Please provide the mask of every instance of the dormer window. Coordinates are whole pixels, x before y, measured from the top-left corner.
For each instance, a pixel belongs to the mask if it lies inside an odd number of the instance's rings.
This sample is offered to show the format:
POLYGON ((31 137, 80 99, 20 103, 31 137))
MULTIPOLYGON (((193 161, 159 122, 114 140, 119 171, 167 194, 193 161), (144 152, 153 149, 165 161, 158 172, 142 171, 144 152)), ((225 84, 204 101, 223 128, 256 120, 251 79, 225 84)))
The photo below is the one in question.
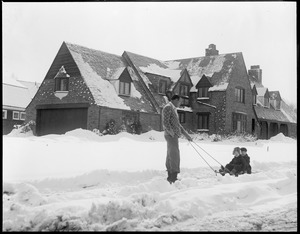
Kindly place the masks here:
POLYGON ((272 100, 272 105, 274 106, 275 110, 280 110, 281 103, 280 100, 272 100))
POLYGON ((185 96, 188 97, 189 96, 188 93, 188 89, 189 89, 188 85, 181 84, 180 87, 180 92, 179 92, 181 96, 185 96))
POLYGON ((55 82, 55 91, 68 91, 69 89, 69 79, 70 75, 68 75, 63 65, 59 70, 55 77, 54 76, 55 82))
POLYGON ((208 95, 208 91, 209 87, 199 87, 198 92, 198 97, 201 98, 208 98, 209 96, 208 95))
POLYGON ((160 80, 159 83, 159 94, 166 94, 167 86, 167 81, 165 80, 160 80))
POLYGON ((122 95, 130 96, 131 88, 131 83, 129 82, 124 81, 120 81, 119 86, 119 94, 122 95))
POLYGON ((257 95, 253 95, 253 105, 256 105, 257 103, 257 95))
POLYGON ((265 97, 264 98, 264 107, 269 108, 270 106, 269 98, 265 97))
POLYGON ((69 79, 67 78, 56 78, 55 81, 55 91, 68 91, 68 90, 69 79))
POLYGON ((236 87, 235 90, 235 101, 242 103, 245 103, 245 89, 244 89, 240 87, 236 87))

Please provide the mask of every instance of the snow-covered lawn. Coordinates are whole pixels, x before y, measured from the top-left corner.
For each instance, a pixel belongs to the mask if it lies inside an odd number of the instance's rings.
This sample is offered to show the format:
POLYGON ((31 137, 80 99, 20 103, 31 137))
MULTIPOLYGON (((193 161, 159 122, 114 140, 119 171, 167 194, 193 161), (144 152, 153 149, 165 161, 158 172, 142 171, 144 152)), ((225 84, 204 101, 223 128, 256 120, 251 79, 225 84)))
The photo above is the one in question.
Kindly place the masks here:
MULTIPOLYGON (((239 138, 214 142, 208 138, 203 140, 195 138, 196 143, 225 166, 233 158, 232 149, 237 146, 247 148, 254 174, 246 174, 238 177, 217 175, 213 172, 185 139, 180 139, 181 167, 180 180, 171 185, 166 181, 165 161, 166 145, 162 132, 151 131, 140 135, 131 135, 125 132, 115 135, 100 136, 90 131, 78 129, 62 135, 49 135, 41 137, 13 134, 3 137, 3 231, 52 231, 56 230, 95 231, 297 231, 297 141, 280 134, 268 140, 261 140, 250 142, 243 141, 239 138)), ((201 154, 214 169, 219 169, 220 165, 198 148, 201 154)))

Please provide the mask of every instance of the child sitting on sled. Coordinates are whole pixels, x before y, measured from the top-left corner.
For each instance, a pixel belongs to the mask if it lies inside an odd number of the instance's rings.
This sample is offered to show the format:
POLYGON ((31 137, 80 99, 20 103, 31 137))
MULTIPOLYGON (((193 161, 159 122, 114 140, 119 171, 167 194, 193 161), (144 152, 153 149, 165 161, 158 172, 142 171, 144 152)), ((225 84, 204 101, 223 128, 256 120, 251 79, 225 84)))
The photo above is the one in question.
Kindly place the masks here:
POLYGON ((219 169, 220 174, 224 175, 228 172, 231 176, 232 175, 238 176, 239 174, 243 174, 246 169, 247 165, 245 158, 241 155, 241 151, 239 147, 235 147, 233 151, 234 158, 225 166, 225 169, 222 165, 220 171, 219 169))
POLYGON ((250 158, 247 153, 247 149, 243 147, 242 149, 241 147, 241 155, 242 155, 246 162, 246 168, 244 169, 244 173, 251 174, 251 170, 252 170, 250 163, 250 158))

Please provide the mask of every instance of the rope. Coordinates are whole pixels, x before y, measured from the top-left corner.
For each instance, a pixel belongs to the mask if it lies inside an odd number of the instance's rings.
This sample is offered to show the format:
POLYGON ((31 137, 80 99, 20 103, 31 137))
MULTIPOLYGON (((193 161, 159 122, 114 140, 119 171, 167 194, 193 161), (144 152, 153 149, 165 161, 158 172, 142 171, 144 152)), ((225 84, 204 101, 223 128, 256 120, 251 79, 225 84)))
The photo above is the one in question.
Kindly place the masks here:
POLYGON ((212 156, 201 147, 196 143, 193 141, 192 142, 202 150, 209 156, 222 166, 224 166, 212 156))
POLYGON ((217 176, 217 173, 220 173, 216 171, 218 170, 214 170, 210 165, 202 156, 195 147, 191 144, 191 145, 195 150, 198 154, 206 163, 216 174, 217 176))

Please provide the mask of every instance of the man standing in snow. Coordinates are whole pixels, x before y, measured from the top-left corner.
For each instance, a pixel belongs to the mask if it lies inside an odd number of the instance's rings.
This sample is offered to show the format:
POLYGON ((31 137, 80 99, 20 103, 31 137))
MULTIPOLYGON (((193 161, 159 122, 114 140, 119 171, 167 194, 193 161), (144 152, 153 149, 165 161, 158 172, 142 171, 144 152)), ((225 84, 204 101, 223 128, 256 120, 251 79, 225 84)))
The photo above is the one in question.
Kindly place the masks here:
POLYGON ((181 102, 181 97, 178 95, 173 95, 170 102, 165 105, 162 111, 162 115, 164 131, 164 136, 167 142, 167 149, 166 166, 168 174, 167 180, 168 180, 170 184, 174 183, 177 179, 177 174, 180 173, 180 155, 178 139, 182 133, 190 142, 192 139, 183 127, 181 126, 176 108, 180 106, 181 102))

